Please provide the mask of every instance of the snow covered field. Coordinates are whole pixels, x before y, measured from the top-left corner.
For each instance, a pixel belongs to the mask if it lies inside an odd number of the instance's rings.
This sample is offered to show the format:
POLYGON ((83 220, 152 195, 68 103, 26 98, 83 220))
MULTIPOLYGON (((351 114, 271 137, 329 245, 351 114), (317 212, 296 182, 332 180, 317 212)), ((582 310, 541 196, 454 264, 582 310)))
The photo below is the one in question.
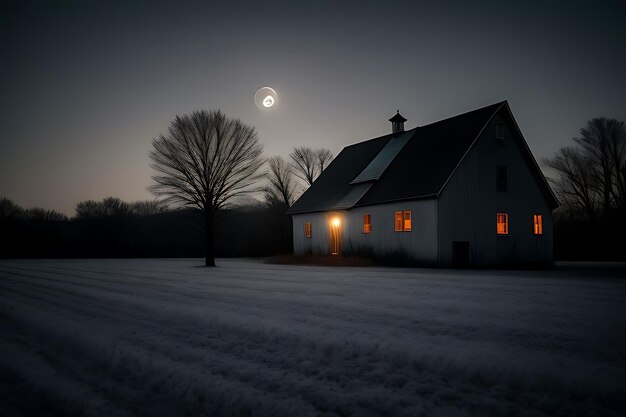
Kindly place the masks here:
POLYGON ((469 415, 543 416, 624 415, 626 393, 626 279, 616 270, 502 271, 472 271, 267 265, 258 261, 219 260, 217 269, 196 268, 200 260, 20 260, 0 262, 0 415, 119 416, 200 416, 418 415, 451 417, 469 415))

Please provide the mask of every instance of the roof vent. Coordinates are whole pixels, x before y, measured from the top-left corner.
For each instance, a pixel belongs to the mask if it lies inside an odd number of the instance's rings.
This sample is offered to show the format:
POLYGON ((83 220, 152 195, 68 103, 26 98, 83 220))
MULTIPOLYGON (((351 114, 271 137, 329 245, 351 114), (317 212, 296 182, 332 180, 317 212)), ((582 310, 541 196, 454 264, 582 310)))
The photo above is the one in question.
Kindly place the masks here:
POLYGON ((404 122, 408 120, 404 118, 404 117, 400 115, 399 110, 397 110, 397 114, 395 115, 391 118, 389 120, 392 124, 392 133, 401 132, 405 131, 404 130, 404 122))

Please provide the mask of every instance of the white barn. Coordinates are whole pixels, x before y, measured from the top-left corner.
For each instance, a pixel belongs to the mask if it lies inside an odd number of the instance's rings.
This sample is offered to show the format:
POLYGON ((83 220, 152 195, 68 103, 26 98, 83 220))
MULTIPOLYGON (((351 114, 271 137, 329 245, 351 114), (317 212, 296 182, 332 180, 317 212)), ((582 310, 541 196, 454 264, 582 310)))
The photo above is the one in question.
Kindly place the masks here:
POLYGON ((553 210, 559 205, 527 145, 506 101, 430 124, 405 131, 403 125, 406 120, 398 113, 391 120, 393 133, 346 147, 287 212, 292 215, 294 251, 296 255, 310 254, 331 255, 361 255, 395 259, 407 259, 427 265, 480 265, 529 264, 544 265, 553 263, 553 210))

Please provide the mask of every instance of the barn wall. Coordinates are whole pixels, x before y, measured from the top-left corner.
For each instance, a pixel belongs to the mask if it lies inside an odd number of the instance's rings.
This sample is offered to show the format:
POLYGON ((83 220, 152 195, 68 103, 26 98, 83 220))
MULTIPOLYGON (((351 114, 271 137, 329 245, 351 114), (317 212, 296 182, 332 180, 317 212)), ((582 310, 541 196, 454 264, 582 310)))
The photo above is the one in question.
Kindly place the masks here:
POLYGON ((293 227, 293 235, 294 255, 316 254, 329 255, 329 240, 328 213, 324 212, 317 212, 315 213, 310 213, 296 214, 292 215, 293 227), (312 231, 311 238, 306 238, 305 233, 305 223, 312 223, 312 231))
POLYGON ((347 211, 338 211, 297 214, 292 216, 293 223, 294 253, 300 255, 311 253, 315 254, 328 255, 330 246, 330 220, 337 217, 341 220, 342 230, 342 253, 346 255, 374 255, 380 257, 403 257, 426 263, 435 263, 437 259, 437 203, 435 199, 383 204, 357 208, 347 211), (412 210, 412 230, 408 232, 394 232, 394 219, 395 211, 412 210), (364 214, 370 214, 372 218, 372 232, 368 234, 363 233, 363 218, 364 214), (312 223, 312 238, 305 238, 304 224, 308 222, 312 223))
POLYGON ((437 262, 437 201, 433 199, 390 203, 355 208, 350 211, 349 239, 346 243, 345 250, 351 250, 355 253, 371 251, 376 257, 407 257, 420 262, 433 263, 437 262), (411 210, 412 226, 410 232, 395 232, 394 227, 394 219, 395 211, 411 210), (363 217, 366 213, 371 215, 372 231, 368 234, 363 233, 363 217))
POLYGON ((523 144, 513 136, 514 127, 505 124, 504 140, 495 139, 495 123, 505 123, 498 113, 486 128, 441 193, 438 206, 439 232, 439 259, 442 264, 451 264, 453 259, 452 241, 470 241, 470 263, 481 265, 513 263, 552 263, 553 226, 552 213, 521 151, 523 144), (500 212, 509 213, 509 235, 496 235, 496 215, 500 212), (496 192, 496 169, 498 165, 507 167, 507 192, 496 192), (538 236, 533 234, 533 214, 541 214, 543 218, 543 235, 538 236))

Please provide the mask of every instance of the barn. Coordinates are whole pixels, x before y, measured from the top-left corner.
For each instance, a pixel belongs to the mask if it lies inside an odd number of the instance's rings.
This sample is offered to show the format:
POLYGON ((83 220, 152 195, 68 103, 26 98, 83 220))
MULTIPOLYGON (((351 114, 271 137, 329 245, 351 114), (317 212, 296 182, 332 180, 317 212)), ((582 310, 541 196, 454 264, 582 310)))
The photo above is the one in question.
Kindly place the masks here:
POLYGON ((404 129, 405 118, 398 113, 389 120, 393 125, 390 134, 345 147, 335 159, 288 211, 292 218, 294 250, 295 255, 312 254, 338 256, 372 256, 382 259, 402 259, 425 265, 460 266, 475 265, 479 266, 524 264, 548 265, 553 263, 553 210, 558 207, 558 203, 530 150, 514 118, 508 103, 505 101, 409 130, 404 129))

